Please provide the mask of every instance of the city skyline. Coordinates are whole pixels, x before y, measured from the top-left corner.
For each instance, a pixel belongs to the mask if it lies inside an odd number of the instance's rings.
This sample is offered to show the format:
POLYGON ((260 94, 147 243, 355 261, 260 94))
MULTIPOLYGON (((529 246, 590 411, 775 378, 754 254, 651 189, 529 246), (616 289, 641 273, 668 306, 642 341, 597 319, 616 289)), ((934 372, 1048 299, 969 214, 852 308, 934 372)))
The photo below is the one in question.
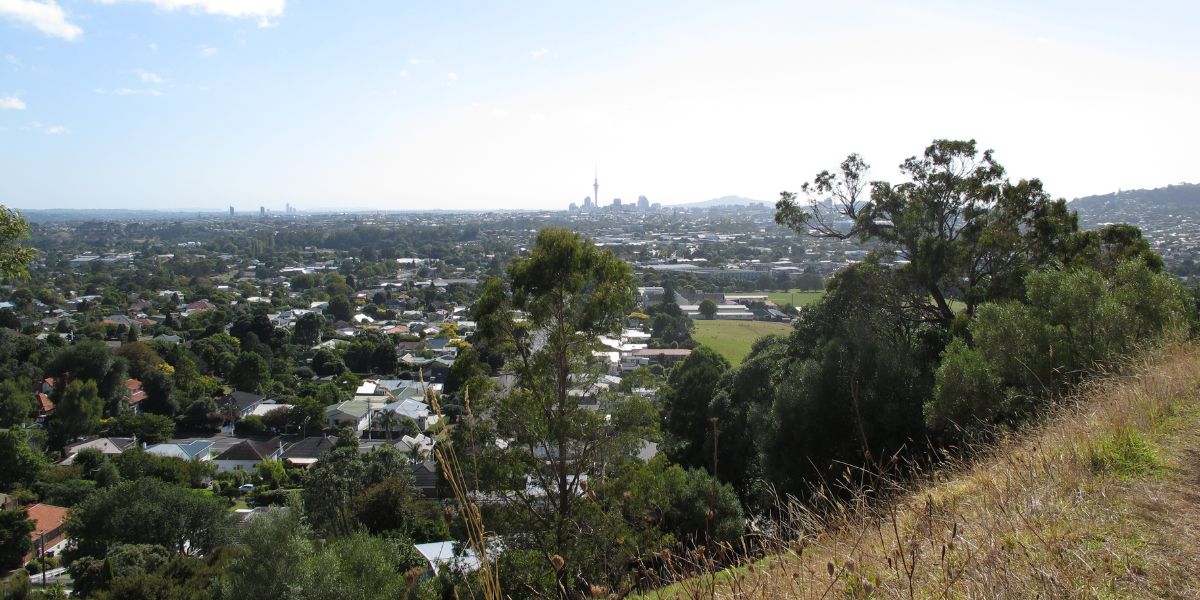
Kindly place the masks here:
POLYGON ((302 210, 557 209, 581 202, 598 167, 606 173, 603 205, 644 195, 664 206, 733 195, 771 202, 854 151, 863 154, 876 178, 897 179, 896 165, 935 138, 975 138, 1017 177, 1040 177, 1051 194, 1067 198, 1200 180, 1188 143, 1200 130, 1193 106, 1200 105, 1200 44, 1189 31, 1200 9, 1183 2, 1090 5, 1087 11, 1046 3, 856 2, 834 6, 779 2, 703 2, 486 5, 479 2, 424 7, 369 0, 351 7, 280 0, 119 0, 91 1, 7 0, 0 7, 0 203, 20 208, 120 208, 217 211, 291 205, 302 210))

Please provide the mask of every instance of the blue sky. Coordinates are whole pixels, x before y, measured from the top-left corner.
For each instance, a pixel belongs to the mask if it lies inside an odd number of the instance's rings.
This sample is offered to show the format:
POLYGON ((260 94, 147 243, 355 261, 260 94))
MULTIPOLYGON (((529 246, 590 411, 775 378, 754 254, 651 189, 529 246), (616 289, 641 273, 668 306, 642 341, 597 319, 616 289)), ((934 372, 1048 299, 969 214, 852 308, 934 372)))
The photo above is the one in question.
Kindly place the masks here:
POLYGON ((854 151, 864 155, 878 178, 894 178, 896 165, 937 137, 976 138, 1018 177, 1041 177, 1053 194, 1066 197, 1200 180, 1193 140, 1200 139, 1200 10, 1194 3, 902 2, 632 2, 457 2, 242 0, 0 0, 0 203, 22 208, 93 207, 279 210, 288 202, 302 209, 561 208, 590 194, 593 168, 600 168, 601 200, 648 198, 668 204, 732 194, 771 200, 854 151))

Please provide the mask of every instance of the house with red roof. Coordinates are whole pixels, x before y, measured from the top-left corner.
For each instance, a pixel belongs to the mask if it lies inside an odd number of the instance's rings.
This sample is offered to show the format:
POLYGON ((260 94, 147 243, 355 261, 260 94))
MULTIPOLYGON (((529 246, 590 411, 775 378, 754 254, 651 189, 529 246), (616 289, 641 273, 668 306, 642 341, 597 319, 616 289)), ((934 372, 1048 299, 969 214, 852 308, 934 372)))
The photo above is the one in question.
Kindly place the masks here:
POLYGON ((66 544, 64 525, 67 518, 68 509, 53 505, 37 503, 25 507, 28 519, 34 522, 34 528, 30 535, 34 548, 25 556, 25 563, 41 554, 43 540, 45 545, 45 552, 47 556, 55 556, 66 544))
POLYGON ((143 389, 140 380, 130 378, 125 382, 129 397, 129 403, 134 413, 140 413, 140 403, 146 399, 147 395, 143 389))

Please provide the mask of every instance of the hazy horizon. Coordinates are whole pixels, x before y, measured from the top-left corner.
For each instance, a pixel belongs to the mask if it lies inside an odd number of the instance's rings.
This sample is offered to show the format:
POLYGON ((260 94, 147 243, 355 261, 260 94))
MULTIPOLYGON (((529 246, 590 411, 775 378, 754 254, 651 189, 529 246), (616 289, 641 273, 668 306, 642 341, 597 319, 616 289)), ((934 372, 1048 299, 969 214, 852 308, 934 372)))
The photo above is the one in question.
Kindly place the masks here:
POLYGON ((1200 180, 1189 143, 1200 133, 1200 44, 1192 32, 1200 7, 1182 2, 1088 4, 1087 10, 1041 3, 853 2, 833 6, 793 2, 525 3, 515 7, 476 3, 407 5, 379 0, 346 5, 279 0, 0 0, 0 203, 23 209, 111 208, 256 212, 260 205, 281 213, 286 202, 302 210, 418 210, 562 209, 592 193, 593 172, 598 168, 601 204, 644 196, 667 205, 735 195, 769 202, 855 151, 867 158, 874 178, 895 179, 896 165, 935 138, 975 138, 1017 177, 1040 177, 1054 197, 1076 197, 1200 180))

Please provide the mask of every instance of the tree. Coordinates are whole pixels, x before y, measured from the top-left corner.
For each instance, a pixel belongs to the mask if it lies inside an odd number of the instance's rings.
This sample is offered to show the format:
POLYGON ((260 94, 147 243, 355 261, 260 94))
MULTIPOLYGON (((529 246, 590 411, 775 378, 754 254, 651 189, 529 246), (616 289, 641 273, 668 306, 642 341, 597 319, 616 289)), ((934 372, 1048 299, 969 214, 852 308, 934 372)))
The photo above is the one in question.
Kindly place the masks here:
POLYGON ((163 358, 150 346, 142 342, 135 341, 123 344, 116 351, 116 355, 125 358, 128 364, 130 376, 136 379, 142 379, 150 372, 165 363, 163 358))
POLYGON ((516 511, 509 525, 524 529, 523 543, 548 557, 556 553, 572 566, 558 570, 558 582, 565 589, 576 584, 571 576, 594 558, 584 547, 588 519, 580 512, 583 501, 581 474, 633 454, 641 438, 653 435, 653 413, 634 397, 619 401, 610 418, 581 407, 571 390, 590 389, 600 371, 589 364, 598 336, 618 330, 635 302, 631 267, 607 250, 602 250, 578 234, 564 229, 548 228, 540 231, 528 257, 514 261, 508 268, 508 283, 494 278, 487 283, 473 311, 479 324, 478 336, 491 347, 505 352, 508 367, 518 376, 514 391, 500 398, 494 412, 498 434, 512 442, 497 458, 507 470, 518 466, 531 482, 527 489, 517 488, 514 500, 516 511), (520 311, 526 318, 515 322, 512 310, 520 311))
POLYGON ((94 431, 103 412, 103 402, 97 393, 97 384, 91 380, 69 382, 62 392, 55 406, 55 410, 50 420, 50 431, 56 440, 63 443, 94 431))
POLYGON ((76 542, 75 556, 106 556, 115 544, 157 544, 177 553, 206 554, 227 540, 230 523, 223 501, 153 478, 142 478, 99 490, 71 511, 65 526, 66 534, 76 542))
POLYGON ((174 380, 168 371, 170 367, 165 362, 145 372, 141 381, 146 397, 142 404, 142 409, 150 413, 167 417, 173 417, 179 409, 179 402, 174 390, 174 380))
POLYGON ((234 425, 235 435, 240 436, 259 436, 265 434, 267 430, 264 424, 261 416, 251 414, 237 421, 234 425))
POLYGON ((910 157, 899 167, 909 181, 895 185, 882 181, 868 182, 869 165, 855 153, 842 162, 837 173, 823 171, 800 189, 809 199, 809 207, 801 207, 794 192, 783 192, 777 206, 776 221, 801 233, 837 239, 854 239, 895 249, 907 262, 898 271, 925 294, 914 299, 927 318, 948 330, 955 316, 949 300, 956 297, 963 302, 968 316, 984 300, 1019 297, 1024 274, 1052 256, 1033 250, 1058 246, 1074 231, 1074 223, 1062 200, 1052 201, 1037 179, 1010 182, 990 151, 979 152, 974 141, 935 140, 920 157, 910 157))
POLYGON ((30 535, 35 526, 33 521, 29 520, 24 508, 16 510, 0 510, 0 570, 5 572, 20 567, 24 560, 24 556, 28 553, 32 546, 30 535))
POLYGON ((21 426, 28 421, 34 408, 34 397, 26 385, 14 380, 6 380, 0 383, 0 428, 9 428, 21 426))
POLYGON ((346 366, 339 355, 333 350, 326 348, 322 348, 315 353, 311 364, 313 369, 317 375, 322 377, 338 375, 347 370, 346 366))
POLYGON ((405 573, 415 567, 425 565, 409 543, 359 533, 321 545, 314 544, 308 537, 312 534, 294 510, 272 512, 248 523, 242 538, 246 550, 232 561, 224 573, 220 598, 328 599, 347 598, 374 600, 408 597, 405 573))
POLYGON ((277 489, 286 481, 287 477, 283 462, 276 460, 268 460, 261 461, 256 468, 256 473, 261 484, 271 489, 277 489))
POLYGON ((342 295, 331 297, 328 307, 327 312, 333 317, 335 321, 350 321, 353 316, 353 306, 347 297, 342 295))
POLYGON ((114 416, 122 409, 127 399, 127 389, 125 384, 127 379, 128 365, 124 358, 117 357, 103 342, 96 340, 88 340, 73 344, 62 349, 50 362, 46 369, 47 374, 60 376, 60 387, 75 380, 90 380, 94 382, 108 414, 114 416))
POLYGON ((231 385, 238 390, 253 393, 260 393, 270 380, 271 376, 269 365, 259 354, 252 352, 242 352, 233 366, 228 378, 231 385))
POLYGON ((0 327, 2 327, 17 331, 21 331, 21 323, 19 318, 13 310, 8 308, 0 310, 0 327))
POLYGON ((27 265, 36 255, 36 250, 27 246, 20 245, 17 241, 29 237, 29 225, 16 211, 0 205, 0 275, 12 278, 22 278, 27 277, 27 265))
POLYGON ((1101 272, 1087 267, 1030 273, 1025 282, 1027 292, 1025 302, 1011 301, 982 304, 966 335, 953 341, 944 351, 932 397, 924 406, 925 419, 930 428, 948 435, 985 433, 996 424, 1019 423, 1042 406, 1048 397, 1060 395, 1083 377, 1148 343, 1155 343, 1165 335, 1180 334, 1188 328, 1189 298, 1176 278, 1155 270, 1154 261, 1147 261, 1139 251, 1117 266, 1108 278, 1101 272))
POLYGON ((325 324, 324 319, 319 312, 310 312, 301 316, 296 323, 293 334, 293 338, 296 343, 308 346, 312 346, 320 343, 322 331, 325 324))
MULTIPOLYGON (((443 393, 448 396, 456 396, 464 386, 469 386, 469 382, 485 380, 490 376, 490 368, 482 359, 478 351, 471 345, 460 349, 453 364, 450 368, 443 386, 443 393)), ((475 392, 482 391, 476 388, 475 392)))
POLYGON ((786 271, 781 270, 775 273, 773 277, 775 286, 775 288, 781 291, 787 291, 791 288, 792 279, 791 275, 786 271))
POLYGON ((110 435, 125 437, 136 437, 138 441, 148 444, 164 443, 174 435, 175 423, 170 417, 151 413, 134 414, 126 413, 116 418, 110 426, 110 435))
POLYGON ((664 302, 648 309, 651 316, 651 329, 652 337, 659 340, 666 345, 674 344, 683 346, 690 345, 692 341, 691 334, 694 328, 694 323, 678 305, 672 302, 664 302))
MULTIPOLYGON (((724 424, 725 439, 754 436, 765 473, 781 492, 805 494, 812 482, 838 478, 846 465, 878 465, 888 457, 919 442, 925 434, 920 405, 931 394, 938 351, 943 347, 945 334, 938 325, 924 322, 924 310, 910 301, 920 293, 906 276, 867 260, 849 267, 830 280, 825 297, 801 313, 785 351, 766 364, 755 367, 768 383, 757 418, 735 429, 733 424, 724 424)), ((736 384, 759 385, 737 376, 727 392, 732 396, 745 394, 736 384)))
POLYGON ((324 535, 345 536, 352 532, 358 525, 355 501, 363 491, 388 479, 397 479, 411 485, 411 472, 408 460, 396 448, 386 445, 368 454, 359 453, 356 447, 340 446, 327 453, 310 471, 303 491, 304 509, 313 528, 324 535))
POLYGON ((416 496, 411 479, 402 477, 390 477, 365 489, 353 499, 353 507, 355 518, 370 532, 376 534, 388 531, 399 531, 411 534, 410 530, 415 520, 415 512, 416 496))
POLYGON ((179 425, 185 429, 201 432, 219 432, 223 419, 222 413, 214 400, 209 397, 192 401, 178 418, 179 425))
POLYGON ((704 299, 699 305, 699 311, 705 318, 711 320, 715 318, 718 310, 715 302, 710 299, 704 299))
POLYGON ((25 430, 18 429, 0 430, 0 465, 5 466, 0 471, 0 490, 11 490, 15 485, 20 484, 28 487, 45 467, 46 462, 42 454, 30 445, 28 434, 25 430))
POLYGON ((664 433, 663 452, 673 461, 687 467, 707 467, 712 470, 712 430, 710 405, 720 386, 722 378, 730 368, 729 362, 719 354, 706 346, 700 346, 671 370, 667 383, 661 393, 662 403, 662 429, 664 433))

